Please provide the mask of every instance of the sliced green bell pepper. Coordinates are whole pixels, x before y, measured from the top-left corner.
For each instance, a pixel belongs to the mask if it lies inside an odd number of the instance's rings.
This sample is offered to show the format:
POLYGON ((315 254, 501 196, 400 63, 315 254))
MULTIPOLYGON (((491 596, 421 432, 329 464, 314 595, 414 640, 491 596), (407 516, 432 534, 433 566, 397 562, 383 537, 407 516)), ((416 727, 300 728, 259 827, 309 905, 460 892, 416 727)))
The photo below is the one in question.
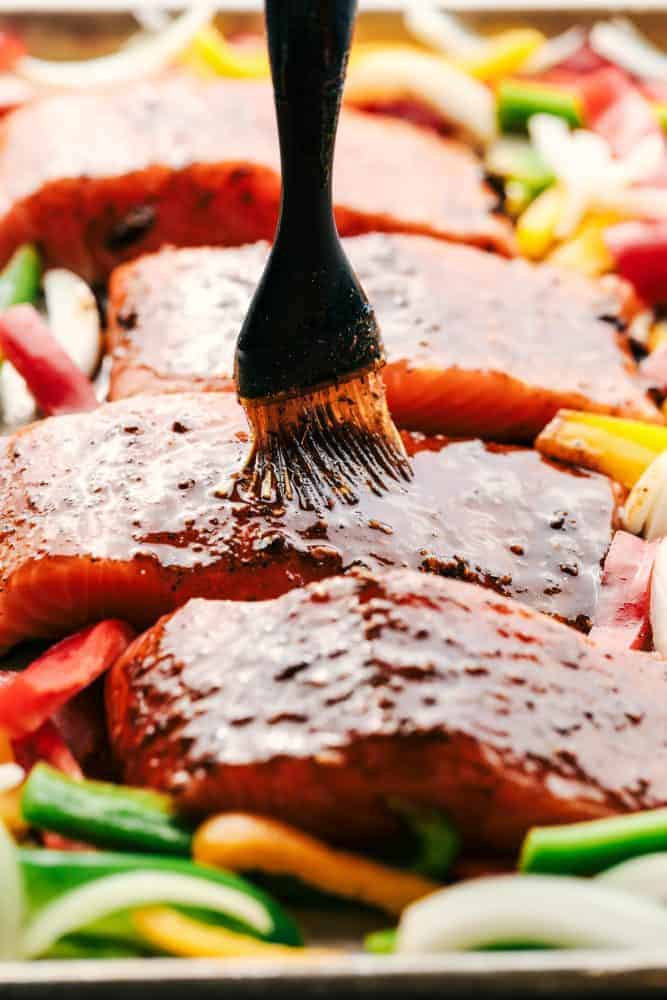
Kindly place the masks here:
POLYGON ((515 80, 505 80, 500 83, 497 93, 497 112, 499 128, 503 132, 526 132, 529 118, 539 113, 554 115, 564 119, 573 127, 581 127, 583 119, 579 99, 571 91, 553 86, 515 80))

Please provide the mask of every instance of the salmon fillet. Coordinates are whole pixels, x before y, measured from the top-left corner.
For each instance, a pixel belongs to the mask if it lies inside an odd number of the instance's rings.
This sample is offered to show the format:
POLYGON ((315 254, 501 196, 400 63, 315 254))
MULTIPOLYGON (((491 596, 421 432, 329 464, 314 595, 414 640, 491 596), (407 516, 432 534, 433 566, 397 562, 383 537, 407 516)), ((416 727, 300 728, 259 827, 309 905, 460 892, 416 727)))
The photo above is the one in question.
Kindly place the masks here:
POLYGON ((607 478, 555 466, 533 451, 487 446, 478 441, 454 443, 405 433, 406 446, 412 455, 414 478, 382 496, 362 491, 356 504, 337 504, 323 512, 259 501, 233 483, 247 449, 244 415, 231 393, 145 396, 106 405, 91 413, 49 418, 3 440, 0 455, 0 652, 25 639, 67 634, 89 621, 118 616, 142 628, 194 596, 253 600, 277 596, 288 589, 354 567, 406 566, 476 580, 585 626, 595 608, 601 562, 610 543, 615 507, 614 489, 607 478))
MULTIPOLYGON (((36 241, 48 264, 71 268, 90 281, 103 281, 117 263, 169 243, 183 246, 207 244, 236 245, 273 237, 280 200, 279 156, 271 91, 266 84, 228 80, 206 84, 189 77, 175 77, 117 89, 110 93, 49 97, 16 111, 3 122, 0 143, 0 264, 20 242, 36 241)), ((375 229, 424 232, 510 252, 510 226, 492 214, 497 200, 483 181, 481 165, 463 145, 436 137, 402 121, 345 110, 341 115, 334 187, 340 233, 351 235, 375 229)))
POLYGON ((513 851, 533 824, 576 821, 667 804, 667 677, 664 666, 647 654, 629 651, 610 653, 558 622, 471 585, 398 570, 385 575, 335 578, 256 606, 195 600, 139 638, 113 667, 107 682, 107 711, 113 747, 129 783, 172 792, 182 806, 199 814, 239 808, 272 815, 329 838, 376 846, 395 832, 387 803, 394 799, 435 807, 450 815, 470 846, 513 851))
MULTIPOLYGON (((426 432, 517 441, 532 440, 561 407, 580 408, 658 421, 662 419, 636 376, 636 366, 619 331, 631 312, 622 282, 603 284, 516 259, 509 260, 471 248, 419 236, 373 234, 346 240, 346 249, 379 318, 388 358, 384 374, 392 414, 400 426, 426 432)), ((111 396, 116 399, 142 392, 232 388, 234 344, 267 255, 266 243, 231 249, 167 250, 127 264, 113 272, 110 284, 111 396)))

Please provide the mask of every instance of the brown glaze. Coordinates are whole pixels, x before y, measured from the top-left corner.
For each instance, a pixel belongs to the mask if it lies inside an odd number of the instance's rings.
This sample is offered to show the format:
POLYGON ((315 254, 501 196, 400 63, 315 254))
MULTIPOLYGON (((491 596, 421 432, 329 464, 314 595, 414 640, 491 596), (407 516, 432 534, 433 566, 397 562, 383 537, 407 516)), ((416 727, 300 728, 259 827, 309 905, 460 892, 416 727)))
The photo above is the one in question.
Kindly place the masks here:
MULTIPOLYGON (((389 362, 384 374, 392 413, 400 426, 436 433, 519 441, 532 439, 561 407, 581 408, 658 421, 661 416, 635 377, 636 367, 618 330, 631 311, 621 282, 602 284, 518 260, 508 260, 470 248, 416 236, 374 234, 346 240, 346 249, 378 315, 389 362)), ((234 344, 266 256, 265 243, 230 250, 199 249, 163 251, 126 265, 113 273, 110 288, 110 324, 113 359, 111 390, 113 399, 144 392, 232 388, 234 344)))
MULTIPOLYGON (((11 114, 4 123, 0 163, 0 263, 21 243, 34 240, 40 243, 47 264, 69 267, 90 280, 103 280, 117 263, 170 243, 183 246, 208 244, 235 245, 273 237, 280 195, 278 146, 270 87, 262 83, 226 80, 207 84, 188 77, 171 77, 99 94, 57 96, 38 101, 11 114)), ((479 163, 462 144, 439 138, 405 122, 347 110, 341 115, 334 186, 338 228, 349 236, 374 229, 415 231, 511 250, 510 227, 493 215, 496 199, 484 183, 479 163)))
POLYGON ((414 479, 381 496, 365 492, 357 505, 340 504, 320 513, 276 505, 243 496, 238 485, 226 496, 247 449, 244 416, 231 393, 143 396, 103 406, 93 413, 47 419, 3 441, 0 459, 0 650, 25 638, 66 633, 85 622, 111 616, 123 617, 142 628, 194 595, 251 600, 276 596, 295 586, 360 565, 371 569, 405 566, 477 580, 569 620, 586 624, 595 607, 601 562, 610 542, 615 503, 611 481, 597 475, 561 469, 529 450, 493 448, 476 441, 457 443, 405 434, 405 442, 413 458, 414 479))
POLYGON ((385 804, 395 798, 441 808, 451 815, 468 844, 513 851, 530 825, 577 820, 667 804, 667 676, 664 665, 645 653, 607 653, 567 626, 471 585, 400 571, 372 578, 336 578, 257 606, 194 600, 138 639, 112 670, 106 690, 111 739, 129 783, 172 791, 184 806, 197 812, 243 809, 270 814, 331 838, 375 845, 394 830, 385 804))

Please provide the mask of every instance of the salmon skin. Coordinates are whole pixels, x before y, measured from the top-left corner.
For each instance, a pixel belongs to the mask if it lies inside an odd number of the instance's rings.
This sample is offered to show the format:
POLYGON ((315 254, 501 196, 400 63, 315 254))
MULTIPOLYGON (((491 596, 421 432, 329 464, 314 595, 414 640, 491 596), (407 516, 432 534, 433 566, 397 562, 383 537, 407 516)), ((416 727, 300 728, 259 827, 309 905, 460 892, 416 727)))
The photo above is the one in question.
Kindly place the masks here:
POLYGON ((381 495, 360 491, 358 502, 315 511, 258 499, 237 480, 248 447, 245 418, 232 393, 197 393, 139 397, 103 406, 93 412, 46 419, 1 442, 0 461, 0 651, 26 639, 68 634, 87 622, 118 616, 143 629, 193 596, 254 600, 274 597, 292 588, 360 565, 370 569, 403 566, 480 581, 505 594, 519 596, 538 607, 586 627, 595 607, 601 562, 609 546, 615 514, 615 490, 607 478, 556 466, 533 451, 405 434, 405 445, 412 458, 414 478, 381 495))
MULTIPOLYGON (((418 236, 373 234, 346 240, 346 249, 379 318, 388 358, 384 374, 392 414, 400 426, 426 432, 520 442, 532 440, 561 407, 607 412, 658 422, 662 418, 636 376, 636 365, 620 332, 632 310, 622 282, 603 284, 516 259, 509 260, 471 248, 418 236)), ((234 344, 267 255, 266 243, 231 249, 169 250, 126 264, 113 273, 110 285, 110 334, 113 357, 111 392, 113 399, 144 392, 232 388, 234 344)))
POLYGON ((472 585, 402 570, 375 576, 334 578, 257 606, 194 600, 139 638, 115 664, 107 680, 107 711, 113 747, 128 783, 172 792, 182 806, 197 814, 240 809, 272 815, 331 839, 375 846, 394 834, 395 824, 386 803, 396 799, 441 809, 452 818, 468 846, 514 851, 531 825, 576 821, 667 804, 667 674, 649 654, 627 651, 610 653, 561 623, 472 585))
MULTIPOLYGON (((105 93, 48 97, 14 112, 3 122, 0 150, 0 263, 6 261, 16 246, 29 240, 39 243, 47 265, 65 266, 94 282, 103 281, 116 264, 167 244, 186 246, 208 244, 236 245, 273 237, 280 198, 279 155, 271 90, 263 83, 230 80, 208 83, 177 75, 105 93)), ((494 214, 497 200, 484 181, 480 164, 464 145, 439 138, 405 122, 344 109, 338 134, 335 184, 336 217, 341 234, 351 235, 372 230, 417 231, 511 252, 512 240, 510 226, 494 214)))

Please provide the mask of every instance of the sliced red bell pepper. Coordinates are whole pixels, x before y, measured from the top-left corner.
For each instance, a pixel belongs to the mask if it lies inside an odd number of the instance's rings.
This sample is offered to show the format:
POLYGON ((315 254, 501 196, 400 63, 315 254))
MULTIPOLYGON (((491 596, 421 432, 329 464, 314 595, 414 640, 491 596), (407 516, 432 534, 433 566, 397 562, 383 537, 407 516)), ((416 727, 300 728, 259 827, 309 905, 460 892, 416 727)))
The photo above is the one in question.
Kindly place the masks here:
POLYGON ((131 627, 121 621, 110 619, 88 628, 58 643, 24 670, 4 677, 0 687, 0 728, 4 729, 13 740, 36 733, 69 699, 88 686, 111 666, 131 642, 134 633, 131 627))
POLYGON ((619 530, 615 535, 605 561, 602 580, 602 585, 590 638, 601 646, 608 648, 646 649, 651 634, 650 619, 650 580, 658 542, 647 542, 637 536, 619 530))
POLYGON ((41 409, 48 415, 62 414, 91 410, 99 406, 92 384, 71 359, 53 335, 39 313, 31 305, 19 305, 10 308, 0 315, 0 352, 10 361, 23 377, 41 409))
POLYGON ((582 81, 580 90, 587 126, 604 138, 617 156, 622 157, 631 153, 637 142, 649 135, 657 135, 664 141, 662 130, 654 110, 649 101, 626 73, 617 67, 610 66, 594 73, 582 81))
POLYGON ((47 721, 34 732, 28 735, 12 740, 12 749, 17 762, 28 772, 40 761, 46 762, 58 770, 74 778, 79 778, 83 776, 78 763, 70 751, 62 736, 53 722, 47 721))
POLYGON ((4 71, 11 70, 19 59, 26 53, 26 48, 21 38, 12 32, 4 30, 0 32, 0 71, 4 71))
POLYGON ((618 273, 632 284, 640 298, 650 305, 667 302, 667 222, 624 222, 606 229, 603 234, 603 239, 613 256, 618 273))

